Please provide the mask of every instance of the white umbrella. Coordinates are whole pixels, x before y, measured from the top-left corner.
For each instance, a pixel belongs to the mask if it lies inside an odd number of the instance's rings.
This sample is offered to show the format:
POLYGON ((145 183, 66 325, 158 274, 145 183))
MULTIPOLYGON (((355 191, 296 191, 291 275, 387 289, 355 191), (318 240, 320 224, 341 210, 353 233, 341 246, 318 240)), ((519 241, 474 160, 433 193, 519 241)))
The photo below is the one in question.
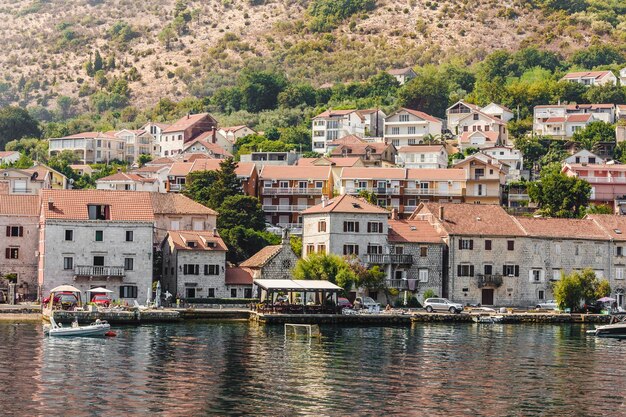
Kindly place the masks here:
POLYGON ((152 292, 152 285, 150 285, 150 287, 148 289, 146 302, 146 306, 149 306, 151 302, 152 292))
POLYGON ((82 291, 78 289, 77 288, 70 285, 62 285, 57 287, 56 287, 49 291, 52 293, 61 292, 76 292, 80 293, 82 291))
POLYGON ((92 288, 87 291, 87 292, 104 293, 113 293, 113 291, 102 287, 95 287, 97 288, 92 288))

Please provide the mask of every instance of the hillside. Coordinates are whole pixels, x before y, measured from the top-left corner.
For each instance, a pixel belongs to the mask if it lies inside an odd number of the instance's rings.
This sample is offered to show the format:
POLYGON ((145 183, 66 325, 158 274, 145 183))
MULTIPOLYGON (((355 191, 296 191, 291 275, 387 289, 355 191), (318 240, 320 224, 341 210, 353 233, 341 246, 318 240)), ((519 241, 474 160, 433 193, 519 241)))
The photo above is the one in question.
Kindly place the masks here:
POLYGON ((453 61, 471 65, 495 49, 515 50, 531 45, 557 52, 565 57, 593 42, 623 44, 626 23, 619 5, 596 5, 595 0, 566 2, 581 5, 576 12, 554 10, 549 1, 445 0, 336 0, 334 5, 342 3, 337 11, 329 0, 209 0, 201 1, 149 0, 75 0, 69 6, 66 0, 0 0, 2 52, 0 56, 0 104, 17 103, 23 106, 48 105, 58 96, 80 97, 81 103, 87 104, 87 97, 97 91, 102 76, 86 70, 85 64, 94 58, 97 49, 102 57, 106 78, 125 78, 131 91, 130 103, 140 108, 152 105, 162 96, 178 100, 188 95, 209 96, 219 87, 232 84, 238 70, 245 66, 282 69, 293 80, 306 80, 314 85, 367 78, 383 68, 453 61))

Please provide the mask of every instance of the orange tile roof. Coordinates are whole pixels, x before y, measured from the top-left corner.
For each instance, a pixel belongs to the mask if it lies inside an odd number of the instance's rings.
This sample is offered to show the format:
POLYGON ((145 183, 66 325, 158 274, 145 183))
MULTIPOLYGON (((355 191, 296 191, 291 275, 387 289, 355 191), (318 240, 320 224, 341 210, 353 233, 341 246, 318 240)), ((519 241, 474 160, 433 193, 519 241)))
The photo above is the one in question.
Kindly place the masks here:
POLYGON ((324 166, 331 165, 337 167, 351 167, 358 163, 361 159, 358 157, 322 157, 318 158, 302 158, 298 159, 296 165, 301 166, 324 166), (326 165, 323 164, 326 163, 326 165))
POLYGON ((183 149, 184 152, 194 144, 198 143, 203 146, 208 150, 214 153, 219 155, 223 155, 227 157, 232 157, 233 155, 218 145, 207 141, 206 138, 211 137, 212 132, 205 132, 200 135, 194 139, 186 143, 183 149))
POLYGON ((335 117, 344 116, 356 111, 357 110, 351 109, 353 110, 335 110, 329 109, 319 114, 312 119, 318 118, 333 117, 335 117))
POLYGON ((169 165, 177 161, 176 160, 176 159, 172 157, 161 157, 151 161, 146 164, 147 166, 164 165, 169 165))
POLYGON ((424 220, 389 220, 389 226, 388 241, 395 243, 443 243, 442 238, 435 228, 431 224, 424 220))
POLYGON ((385 150, 391 146, 391 144, 376 142, 366 143, 342 144, 337 146, 331 151, 331 155, 335 157, 339 156, 343 154, 343 150, 346 149, 348 156, 362 156, 367 154, 367 150, 370 149, 372 155, 378 155, 382 154, 385 150))
POLYGON ((184 116, 174 123, 163 130, 162 133, 168 133, 181 131, 185 130, 190 127, 201 121, 204 117, 208 116, 208 117, 212 118, 209 113, 199 113, 201 114, 196 114, 184 116))
POLYGON ((252 271, 246 268, 238 267, 227 267, 225 275, 225 285, 253 285, 253 276, 252 271))
POLYGON ((145 166, 132 170, 133 173, 156 173, 164 169, 170 168, 166 165, 145 165, 145 166))
POLYGON ((108 182, 108 181, 112 182, 129 181, 145 183, 153 183, 157 180, 153 178, 146 178, 136 174, 132 173, 117 172, 117 173, 98 179, 97 182, 108 182))
POLYGON ((602 78, 612 72, 610 71, 583 71, 579 72, 571 72, 566 74, 563 78, 564 79, 573 79, 587 77, 596 78, 594 79, 602 78))
POLYGON ((451 235, 490 236, 524 236, 524 231, 516 221, 499 205, 450 203, 421 203, 416 210, 410 217, 411 220, 428 220, 428 218, 423 218, 422 214, 430 214, 435 219, 440 222, 445 232, 451 235), (441 207, 444 211, 444 219, 442 222, 439 216, 441 207))
POLYGON ((342 179, 379 179, 398 180, 402 180, 406 178, 406 170, 403 168, 394 168, 372 167, 347 167, 342 169, 340 177, 342 179))
POLYGON ((19 154, 19 152, 17 151, 0 151, 0 158, 4 158, 15 154, 19 154))
POLYGON ((155 214, 180 214, 217 215, 218 213, 214 210, 203 205, 181 194, 175 193, 158 193, 149 193, 151 200, 153 210, 155 214))
POLYGON ((88 209, 88 204, 106 205, 110 206, 110 220, 117 221, 155 221, 149 192, 125 191, 83 190, 63 190, 47 189, 41 190, 42 212, 45 219, 80 220, 89 220, 88 209), (54 203, 51 209, 49 206, 49 202, 54 203))
MULTIPOLYGON (((200 159, 197 159, 192 162, 176 162, 172 164, 169 174, 171 176, 187 176, 190 172, 203 171, 214 171, 220 169, 220 162, 224 161, 221 159, 215 159, 204 158, 200 159)), ((238 177, 243 177, 247 178, 251 176, 255 168, 255 164, 250 162, 238 162, 237 168, 235 171, 238 177)))
POLYGON ((2 195, 0 198, 0 215, 17 216, 38 216, 40 207, 39 196, 25 195, 2 195))
POLYGON ((398 153, 426 153, 439 152, 443 150, 446 150, 444 145, 411 145, 409 146, 404 146, 398 149, 398 153))
POLYGON ((564 165, 574 170, 583 170, 588 171, 592 170, 599 171, 626 171, 626 164, 580 164, 573 163, 564 165))
POLYGON ((570 122, 587 122, 592 118, 592 114, 572 114, 567 117, 567 121, 570 122))
POLYGON ((367 143, 361 138, 355 135, 346 135, 342 137, 334 140, 328 143, 330 144, 327 145, 333 145, 354 144, 360 144, 367 143))
POLYGON ((83 133, 78 133, 71 135, 62 137, 61 139, 71 139, 78 138, 76 139, 91 138, 115 138, 114 134, 109 132, 81 132, 83 133))
POLYGON ((566 121, 566 118, 564 117, 548 117, 542 122, 547 123, 562 123, 566 121))
POLYGON ((261 268, 264 266, 279 253, 283 249, 283 245, 271 245, 263 248, 252 256, 240 264, 240 267, 251 268, 261 268))
POLYGON ((538 218, 518 217, 514 219, 521 225, 527 237, 553 238, 557 239, 561 238, 574 239, 599 240, 608 240, 608 234, 591 219, 544 218, 538 218))
POLYGON ((419 169, 409 168, 407 171, 407 179, 411 180, 442 181, 463 181, 467 179, 465 170, 459 169, 419 169))
POLYGON ((614 240, 619 241, 626 241, 626 216, 616 215, 604 215, 595 214, 591 215, 587 215, 586 218, 590 219, 607 233, 607 235, 614 240))
POLYGON ((473 132, 463 132, 460 136, 460 140, 462 143, 466 142, 470 142, 470 139, 472 136, 481 135, 483 136, 488 140, 486 141, 495 142, 497 141, 499 137, 499 133, 498 132, 490 131, 484 132, 486 131, 477 131, 473 132))
POLYGON ((373 214, 382 214, 389 215, 389 211, 381 207, 367 202, 363 199, 352 196, 352 195, 345 194, 333 198, 326 202, 310 207, 300 213, 303 215, 308 214, 329 213, 333 212, 340 213, 373 214))
POLYGON ((417 110, 406 108, 401 108, 397 111, 393 113, 395 114, 403 110, 424 120, 431 121, 429 122, 442 123, 441 119, 439 119, 424 112, 417 110))
POLYGON ((177 230, 175 231, 168 231, 168 238, 178 250, 199 251, 228 251, 227 246, 219 235, 215 236, 212 231, 183 231, 177 230), (187 243, 192 241, 196 243, 195 247, 189 247, 187 243))
POLYGON ((259 177, 260 180, 327 180, 330 178, 331 170, 331 166, 291 166, 269 165, 264 165, 261 170, 259 177))

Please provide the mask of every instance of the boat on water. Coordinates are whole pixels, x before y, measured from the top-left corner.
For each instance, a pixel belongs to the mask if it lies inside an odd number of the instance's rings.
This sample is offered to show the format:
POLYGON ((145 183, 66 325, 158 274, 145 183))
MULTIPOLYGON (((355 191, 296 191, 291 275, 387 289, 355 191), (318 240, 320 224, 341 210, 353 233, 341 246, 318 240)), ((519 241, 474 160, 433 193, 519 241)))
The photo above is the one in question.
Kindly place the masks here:
POLYGON ((500 315, 476 315, 472 317, 473 321, 477 323, 484 323, 488 324, 493 323, 502 323, 504 320, 504 316, 500 315))
POLYGON ((597 327, 593 330, 589 332, 599 337, 622 337, 626 338, 626 312, 612 314, 610 318, 609 324, 597 327))
POLYGON ((60 324, 57 324, 52 314, 50 317, 50 324, 44 326, 44 334, 45 334, 51 337, 60 337, 81 336, 85 337, 104 336, 110 331, 111 327, 106 321, 98 320, 91 324, 86 326, 79 326, 77 322, 73 322, 71 326, 64 327, 60 324))

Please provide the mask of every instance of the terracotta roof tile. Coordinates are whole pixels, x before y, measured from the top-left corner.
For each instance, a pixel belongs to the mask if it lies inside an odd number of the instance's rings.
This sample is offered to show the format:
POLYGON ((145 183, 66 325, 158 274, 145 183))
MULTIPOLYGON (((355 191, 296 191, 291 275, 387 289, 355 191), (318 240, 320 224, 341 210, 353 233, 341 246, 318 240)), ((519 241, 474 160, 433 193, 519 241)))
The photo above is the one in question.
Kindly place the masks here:
POLYGON ((178 250, 199 251, 226 251, 228 250, 226 245, 220 236, 214 236, 213 231, 168 231, 168 238, 178 250), (189 246, 188 242, 195 242, 194 248, 189 246))
MULTIPOLYGON (((200 159, 197 159, 192 162, 176 162, 172 164, 169 174, 171 176, 187 176, 190 172, 203 171, 214 171, 220 169, 220 163, 224 160, 220 159, 215 159, 204 158, 200 159)), ((250 178, 255 168, 255 164, 250 162, 239 162, 236 170, 235 171, 238 177, 250 178)))
POLYGON ((326 166, 331 165, 337 167, 351 167, 358 163, 361 159, 358 157, 322 157, 318 158, 299 158, 296 164, 298 166, 326 166))
POLYGON ((367 143, 361 138, 355 135, 347 135, 329 142, 329 145, 333 145, 352 144, 360 144, 367 143))
POLYGON ((40 207, 39 196, 25 195, 2 195, 0 198, 0 215, 31 216, 38 216, 40 207))
POLYGON ((132 173, 117 172, 117 173, 99 179, 95 182, 109 182, 129 181, 147 183, 153 183, 157 180, 153 178, 146 178, 136 174, 132 173))
POLYGON ((176 160, 176 159, 172 157, 161 157, 151 161, 146 164, 147 166, 164 165, 169 165, 177 161, 176 160))
POLYGON ((259 180, 329 180, 331 173, 331 166, 291 166, 269 165, 264 165, 259 175, 259 180))
POLYGON ((328 213, 332 212, 339 213, 378 214, 382 214, 389 215, 389 211, 378 206, 367 202, 363 199, 346 194, 331 198, 328 202, 325 202, 311 207, 301 212, 302 215, 309 214, 328 213))
POLYGON ((78 133, 71 135, 62 137, 61 139, 72 139, 76 138, 80 139, 87 138, 115 138, 114 134, 113 133, 105 132, 81 132, 83 133, 78 133))
MULTIPOLYGON (((393 113, 394 114, 395 114, 401 111, 405 111, 424 120, 431 122, 440 123, 442 123, 441 119, 439 119, 424 112, 417 110, 406 108, 400 108, 399 110, 393 113)), ((390 117, 389 115, 386 119, 390 117)))
POLYGON ((19 152, 15 151, 0 151, 0 158, 3 158, 14 155, 14 154, 18 154, 19 156, 19 152))
POLYGON ((253 285, 253 276, 252 271, 246 268, 238 267, 227 267, 225 275, 225 285, 253 285))
POLYGON ((590 219, 606 232, 613 240, 620 241, 626 241, 626 216, 616 215, 604 215, 595 214, 591 215, 587 215, 586 218, 590 219))
POLYGON ((163 130, 162 133, 168 133, 182 131, 188 128, 193 126, 199 122, 208 115, 209 119, 213 117, 208 113, 201 113, 197 114, 185 116, 163 130))
POLYGON ((608 240, 608 234, 599 227, 595 222, 590 219, 543 218, 539 218, 517 217, 515 218, 529 237, 582 239, 593 240, 608 240))
POLYGON ((330 109, 321 113, 314 117, 314 119, 317 118, 338 117, 344 116, 356 111, 357 110, 351 109, 353 110, 334 110, 330 109))
POLYGON ((372 167, 347 167, 342 169, 340 179, 376 179, 399 180, 406 179, 406 170, 403 168, 394 168, 372 167))
POLYGON ((175 193, 149 193, 150 195, 152 206, 155 214, 202 214, 217 215, 216 211, 201 204, 181 194, 175 193))
POLYGON ((459 169, 417 169, 409 168, 407 171, 407 179, 412 180, 439 181, 463 181, 467 179, 465 170, 459 169))
POLYGON ((491 142, 495 142, 498 140, 499 136, 498 132, 492 131, 477 131, 473 132, 463 132, 460 136, 460 141, 463 143, 470 142, 470 138, 474 136, 484 136, 487 140, 491 142))
POLYGON ((251 257, 240 264, 240 267, 253 268, 262 268, 283 249, 283 245, 271 245, 263 248, 251 257))
POLYGON ((211 137, 212 132, 205 132, 200 135, 194 139, 186 143, 183 149, 185 151, 195 144, 198 143, 203 146, 209 151, 211 151, 215 154, 219 155, 223 155, 227 157, 232 157, 233 155, 218 145, 213 143, 209 142, 205 139, 211 137))
POLYGON ((442 238, 435 228, 431 224, 424 220, 389 220, 389 229, 388 238, 389 242, 398 243, 443 243, 442 238))
POLYGON ((117 221, 154 221, 154 217, 149 192, 125 191, 83 190, 63 190, 47 189, 41 191, 42 213, 45 219, 82 220, 89 220, 88 209, 88 204, 106 205, 110 206, 110 220, 117 221), (49 207, 49 201, 53 204, 52 208, 49 207))
POLYGON ((567 117, 567 121, 570 122, 587 122, 592 118, 592 114, 572 114, 567 117))
POLYGON ((346 149, 348 156, 363 156, 367 154, 367 150, 369 149, 372 155, 380 155, 388 148, 393 145, 379 142, 373 142, 371 143, 365 143, 343 144, 337 146, 331 151, 331 155, 335 157, 343 154, 343 150, 346 149))
POLYGON ((437 153, 441 151, 446 150, 444 145, 412 145, 408 146, 404 146, 398 149, 398 153, 432 153, 437 152, 437 153))
POLYGON ((595 78, 596 79, 601 78, 609 74, 612 71, 584 71, 580 72, 571 72, 566 74, 563 78, 564 79, 573 79, 587 77, 595 78))

